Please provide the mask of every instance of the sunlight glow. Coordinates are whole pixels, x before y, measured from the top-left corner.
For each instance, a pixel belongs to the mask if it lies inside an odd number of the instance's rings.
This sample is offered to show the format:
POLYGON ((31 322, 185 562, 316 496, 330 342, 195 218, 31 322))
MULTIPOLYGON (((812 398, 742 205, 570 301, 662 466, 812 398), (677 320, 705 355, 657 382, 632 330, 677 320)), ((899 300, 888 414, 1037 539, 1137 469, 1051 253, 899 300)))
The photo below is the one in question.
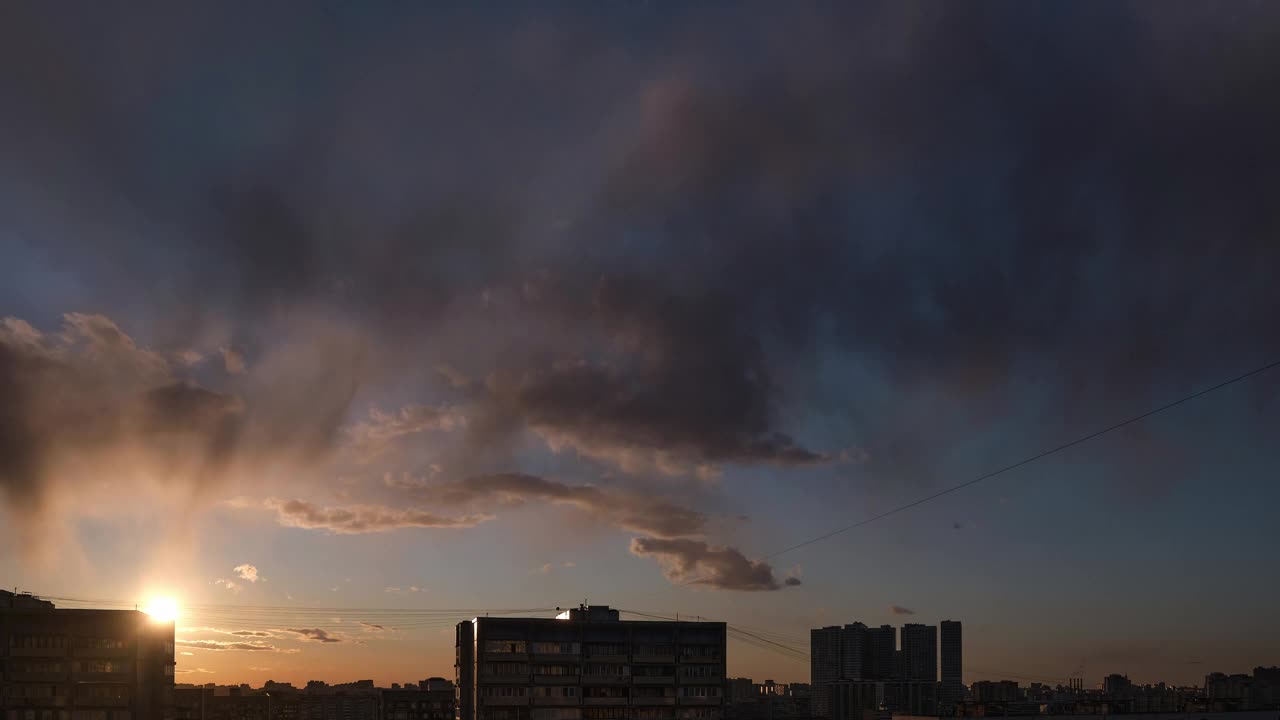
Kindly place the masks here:
POLYGON ((153 597, 143 611, 152 617, 153 620, 160 622, 173 622, 179 617, 179 608, 176 600, 171 597, 153 597))

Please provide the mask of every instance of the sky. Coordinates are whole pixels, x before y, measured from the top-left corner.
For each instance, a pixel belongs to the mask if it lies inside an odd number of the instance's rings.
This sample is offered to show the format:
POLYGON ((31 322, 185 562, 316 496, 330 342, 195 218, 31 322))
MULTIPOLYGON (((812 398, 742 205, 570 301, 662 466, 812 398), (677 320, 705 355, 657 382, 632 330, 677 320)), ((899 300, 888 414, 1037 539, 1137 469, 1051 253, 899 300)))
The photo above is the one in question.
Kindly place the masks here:
MULTIPOLYGON (((662 3, 72 3, 5 2, 0 9, 0 571, 0 585, 63 598, 141 602, 163 594, 192 607, 178 623, 180 679, 199 683, 452 677, 452 614, 599 603, 641 612, 709 617, 803 641, 813 626, 963 620, 967 679, 1062 680, 1121 672, 1140 682, 1197 683, 1205 673, 1276 664, 1280 369, 1258 375, 1097 439, 819 543, 779 552, 1280 360, 1280 94, 1280 5, 1260 2, 662 3), (374 609, 450 610, 433 627, 392 627, 374 609)), ((808 663, 732 644, 730 674, 804 682, 808 663)))

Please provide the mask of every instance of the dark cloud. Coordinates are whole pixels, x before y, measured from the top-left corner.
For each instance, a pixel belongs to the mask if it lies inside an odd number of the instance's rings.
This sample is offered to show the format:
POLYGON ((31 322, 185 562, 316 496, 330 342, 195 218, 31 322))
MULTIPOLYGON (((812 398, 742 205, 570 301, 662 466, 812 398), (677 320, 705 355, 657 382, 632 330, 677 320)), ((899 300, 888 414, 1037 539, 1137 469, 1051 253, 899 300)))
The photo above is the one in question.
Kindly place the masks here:
MULTIPOLYGON (((0 355, 0 485, 22 519, 46 500, 62 460, 128 444, 164 470, 181 457, 187 471, 155 474, 204 488, 238 463, 323 464, 349 429, 374 444, 408 443, 465 416, 468 457, 483 465, 533 431, 548 445, 637 475, 712 475, 734 465, 814 467, 839 450, 817 431, 840 426, 863 448, 856 472, 884 483, 916 482, 960 438, 1005 420, 1059 441, 1278 355, 1280 209, 1267 190, 1280 185, 1280 11, 1270 3, 1231 8, 1177 0, 1159 5, 864 3, 753 12, 701 5, 657 17, 641 9, 498 23, 485 13, 455 12, 447 20, 353 6, 326 13, 161 7, 133 14, 104 6, 66 14, 35 3, 0 9, 1 152, 19 172, 6 196, 0 306, 36 320, 74 306, 108 314, 148 341, 143 349, 105 315, 67 315, 61 341, 7 320, 0 355), (348 425, 357 392, 429 400, 348 425)), ((1115 462, 1126 483, 1167 482, 1187 465, 1156 432, 1117 451, 1143 460, 1142 474, 1115 462)), ((677 536, 703 521, 694 513, 665 526, 643 508, 626 517, 597 510, 590 490, 538 499, 574 504, 647 534, 677 536)), ((289 522, 395 527, 409 515, 297 506, 289 522)))
POLYGON ((570 447, 585 456, 608 460, 627 469, 672 472, 710 471, 719 463, 764 463, 796 467, 824 462, 826 457, 802 446, 777 429, 776 402, 777 392, 754 329, 743 324, 730 298, 703 294, 682 295, 635 280, 604 280, 596 286, 583 324, 598 330, 607 360, 566 362, 524 372, 515 377, 494 376, 484 406, 488 412, 507 416, 499 425, 514 424, 540 432, 553 448, 570 447))
POLYGON ((888 609, 893 615, 914 615, 915 611, 909 608, 903 607, 895 604, 891 604, 888 609))
POLYGON ((139 347, 107 317, 72 313, 65 316, 61 332, 50 336, 15 318, 6 318, 0 326, 0 384, 5 400, 0 411, 0 487, 9 500, 27 509, 29 519, 38 519, 55 468, 116 452, 138 451, 157 467, 193 466, 196 482, 203 482, 222 467, 236 443, 245 420, 239 399, 176 379, 168 362, 161 355, 139 347))
POLYGON ((363 622, 358 620, 357 624, 369 631, 374 632, 382 632, 388 629, 384 626, 379 624, 363 622))
POLYGON ((343 642, 342 638, 334 636, 322 629, 316 628, 286 628, 285 630, 296 634, 307 640, 322 643, 332 643, 343 642))
POLYGON ((474 514, 458 517, 445 517, 418 510, 407 510, 367 505, 356 505, 344 507, 324 507, 300 500, 269 499, 265 505, 276 512, 279 524, 288 527, 322 530, 338 534, 358 534, 382 532, 408 528, 468 528, 490 519, 492 515, 474 514))
POLYGON ((748 560, 740 551, 731 547, 714 547, 703 541, 687 539, 633 538, 630 551, 636 555, 656 558, 663 567, 664 574, 672 583, 700 585, 720 590, 755 591, 770 591, 801 584, 801 579, 793 576, 779 582, 768 562, 748 560))
POLYGON ((698 511, 677 505, 658 497, 586 485, 572 485, 531 475, 509 473, 477 477, 424 487, 420 496, 448 504, 469 504, 514 503, 538 501, 572 506, 607 524, 664 538, 701 534, 705 530, 707 518, 698 511))
POLYGON ((228 634, 246 637, 274 637, 271 633, 263 631, 241 630, 231 631, 228 634))

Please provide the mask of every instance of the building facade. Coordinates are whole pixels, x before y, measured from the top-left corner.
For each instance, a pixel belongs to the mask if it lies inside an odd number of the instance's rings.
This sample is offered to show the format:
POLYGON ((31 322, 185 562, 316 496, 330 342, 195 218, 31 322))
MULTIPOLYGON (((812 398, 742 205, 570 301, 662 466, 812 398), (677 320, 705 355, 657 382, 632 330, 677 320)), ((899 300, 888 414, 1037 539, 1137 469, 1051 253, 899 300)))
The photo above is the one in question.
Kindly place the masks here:
POLYGON ((939 692, 939 701, 945 705, 952 705, 964 699, 965 687, 963 682, 962 625, 959 621, 943 620, 939 625, 940 635, 940 650, 941 682, 939 692))
POLYGON ((860 680, 869 679, 870 651, 870 641, 868 627, 860 622, 844 625, 841 637, 841 670, 840 679, 860 680))
POLYGON ((901 680, 933 682, 937 682, 937 627, 920 624, 905 624, 901 630, 902 673, 901 680))
POLYGON ((712 622, 624 621, 608 606, 585 606, 564 612, 555 619, 483 617, 460 623, 456 629, 456 655, 458 720, 722 720, 725 697, 726 625, 712 622))
POLYGON ((158 621, 139 611, 81 609, 58 609, 51 603, 26 595, 0 591, 0 720, 173 720, 174 679, 174 623, 158 621))
POLYGON ((400 689, 379 690, 379 720, 455 720, 456 704, 456 690, 452 682, 439 678, 432 678, 420 683, 417 687, 407 686, 400 689))
POLYGON ((894 659, 897 646, 897 629, 891 625, 883 625, 878 628, 868 628, 868 673, 866 679, 882 681, 894 679, 895 675, 894 659))
POLYGON ((839 681, 830 684, 831 720, 863 720, 867 713, 897 715, 924 716, 936 716, 938 703, 937 682, 891 680, 887 681, 839 681))
POLYGON ((830 693, 830 683, 840 680, 844 665, 843 660, 843 640, 844 630, 840 625, 811 629, 810 646, 811 678, 812 690, 811 707, 814 715, 821 718, 831 718, 830 693))
MULTIPOLYGON (((175 690, 175 720, 381 720, 380 691, 374 688, 318 691, 314 690, 248 690, 237 687, 183 687, 175 690)), ((433 720, 450 720, 442 715, 436 715, 433 720)))

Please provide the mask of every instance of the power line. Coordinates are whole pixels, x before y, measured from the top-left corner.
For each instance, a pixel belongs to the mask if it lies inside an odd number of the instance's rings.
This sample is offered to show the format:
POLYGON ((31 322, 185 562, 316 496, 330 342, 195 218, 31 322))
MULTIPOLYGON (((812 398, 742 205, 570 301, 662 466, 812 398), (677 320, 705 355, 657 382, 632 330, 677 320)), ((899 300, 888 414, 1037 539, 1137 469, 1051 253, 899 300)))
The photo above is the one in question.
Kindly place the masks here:
POLYGON ((1161 406, 1084 436, 983 475, 847 526, 829 532, 765 556, 766 561, 899 513, 1029 464, 1143 420, 1280 366, 1280 359, 1162 406, 1161 406))

